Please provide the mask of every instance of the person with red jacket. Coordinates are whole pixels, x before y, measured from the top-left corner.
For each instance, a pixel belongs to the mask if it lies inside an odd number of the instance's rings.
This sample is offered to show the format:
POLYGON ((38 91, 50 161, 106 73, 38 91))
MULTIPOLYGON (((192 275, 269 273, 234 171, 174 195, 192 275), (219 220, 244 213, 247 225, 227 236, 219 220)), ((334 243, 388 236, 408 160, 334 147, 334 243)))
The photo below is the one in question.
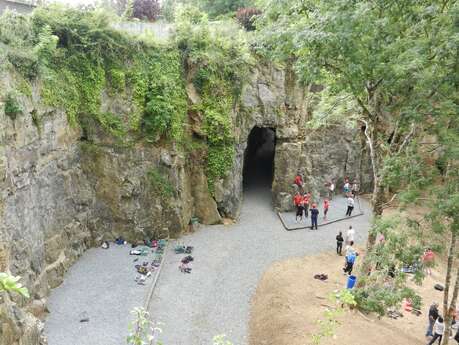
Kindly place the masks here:
POLYGON ((327 220, 327 215, 329 208, 329 201, 326 197, 324 200, 323 207, 324 216, 323 219, 326 220, 327 220))
POLYGON ((294 185, 296 185, 298 191, 303 192, 303 188, 304 184, 302 176, 300 172, 298 172, 294 179, 294 185))
POLYGON ((303 199, 302 195, 298 192, 297 192, 293 199, 294 203, 294 204, 296 207, 296 213, 295 222, 298 222, 298 217, 299 217, 301 222, 304 208, 303 199))

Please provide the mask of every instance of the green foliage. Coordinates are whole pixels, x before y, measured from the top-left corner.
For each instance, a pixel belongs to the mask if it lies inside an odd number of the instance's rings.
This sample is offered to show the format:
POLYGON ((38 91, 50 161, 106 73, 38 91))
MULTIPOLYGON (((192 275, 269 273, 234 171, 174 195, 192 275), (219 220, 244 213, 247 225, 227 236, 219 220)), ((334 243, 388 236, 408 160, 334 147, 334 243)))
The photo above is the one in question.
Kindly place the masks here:
POLYGON ((6 115, 12 119, 14 121, 18 115, 22 113, 22 108, 18 102, 16 96, 12 93, 8 93, 5 99, 4 103, 5 103, 4 107, 4 111, 6 115))
POLYGON ((19 283, 20 277, 14 277, 4 272, 0 272, 0 292, 2 291, 11 292, 15 292, 26 298, 30 298, 29 292, 28 292, 27 288, 23 287, 21 283, 19 283))
POLYGON ((234 125, 232 121, 233 108, 240 94, 251 64, 252 60, 244 33, 234 22, 228 22, 231 31, 224 31, 219 27, 211 26, 207 20, 207 16, 196 8, 191 6, 183 6, 178 9, 176 20, 177 24, 176 42, 190 68, 195 72, 192 79, 193 84, 201 96, 202 102, 195 109, 203 114, 204 122, 204 130, 207 137, 208 150, 207 171, 209 190, 213 193, 215 181, 224 177, 232 166, 234 158, 234 125))
POLYGON ((174 196, 175 191, 173 186, 163 174, 159 170, 152 168, 147 172, 148 179, 152 188, 159 196, 165 200, 169 199, 174 196))
POLYGON ((222 334, 224 335, 218 335, 213 337, 213 345, 232 345, 234 344, 230 341, 226 339, 226 335, 222 334))
POLYGON ((131 313, 134 317, 134 320, 130 323, 129 328, 129 334, 126 340, 128 345, 150 345, 155 344, 160 345, 162 344, 156 341, 158 335, 163 331, 159 327, 150 321, 150 316, 148 312, 143 308, 134 308, 131 313))

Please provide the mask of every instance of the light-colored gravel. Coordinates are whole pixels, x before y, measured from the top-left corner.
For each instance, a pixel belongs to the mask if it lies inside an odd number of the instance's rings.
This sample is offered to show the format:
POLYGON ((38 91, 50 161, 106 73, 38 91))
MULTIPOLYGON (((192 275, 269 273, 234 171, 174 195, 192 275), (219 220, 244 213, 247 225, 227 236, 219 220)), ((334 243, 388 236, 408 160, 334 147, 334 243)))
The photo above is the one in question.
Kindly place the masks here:
MULTIPOLYGON (((335 237, 338 231, 347 229, 352 224, 356 230, 356 242, 363 242, 366 237, 370 221, 368 204, 361 199, 361 206, 366 215, 321 227, 316 231, 307 230, 285 231, 270 203, 270 190, 253 190, 246 194, 240 219, 237 224, 229 226, 209 226, 183 238, 178 242, 195 247, 192 274, 184 274, 178 271, 179 260, 185 255, 177 255, 173 253, 174 242, 171 244, 151 305, 151 313, 156 321, 161 322, 163 331, 161 338, 165 345, 205 345, 212 344, 212 337, 219 334, 224 334, 236 345, 247 345, 250 300, 263 273, 273 262, 286 258, 312 254, 335 249, 335 237)), ((333 218, 333 208, 329 215, 333 218)))
POLYGON ((108 250, 98 248, 90 249, 82 257, 66 274, 63 284, 51 293, 48 305, 50 312, 45 325, 45 333, 48 338, 49 345, 125 345, 128 331, 128 325, 131 319, 130 311, 135 307, 142 307, 152 278, 148 279, 146 285, 138 285, 134 280, 137 274, 134 267, 137 263, 148 260, 151 262, 153 255, 146 256, 129 256, 130 245, 120 246, 112 244, 108 250), (89 322, 80 322, 81 313, 86 313, 89 318, 89 322), (134 258, 139 258, 138 262, 133 262, 134 258))

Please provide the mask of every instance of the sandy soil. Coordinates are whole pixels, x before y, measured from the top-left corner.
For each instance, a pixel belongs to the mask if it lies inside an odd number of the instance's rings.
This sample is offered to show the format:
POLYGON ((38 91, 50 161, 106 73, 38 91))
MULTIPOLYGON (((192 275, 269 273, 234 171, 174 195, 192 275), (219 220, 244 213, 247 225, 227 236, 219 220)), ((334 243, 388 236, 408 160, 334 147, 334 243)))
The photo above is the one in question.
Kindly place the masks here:
MULTIPOLYGON (((250 321, 250 345, 307 345, 312 344, 311 335, 318 330, 317 319, 324 319, 323 315, 328 305, 332 304, 329 300, 329 295, 334 291, 345 287, 347 277, 341 271, 344 259, 334 253, 325 253, 320 255, 289 259, 275 263, 264 274, 258 286, 252 301, 250 321), (326 273, 330 279, 324 282, 313 278, 314 274, 326 273)), ((390 344, 407 345, 426 344, 425 331, 427 323, 427 312, 430 305, 433 301, 442 302, 442 293, 432 288, 434 284, 443 280, 442 273, 434 270, 432 276, 425 279, 423 285, 416 288, 423 299, 422 315, 418 316, 401 310, 403 317, 395 320, 385 317, 380 320, 376 317, 364 315, 356 311, 348 311, 339 319, 340 323, 336 330, 336 336, 322 340, 321 345, 368 345, 386 345, 390 344)))

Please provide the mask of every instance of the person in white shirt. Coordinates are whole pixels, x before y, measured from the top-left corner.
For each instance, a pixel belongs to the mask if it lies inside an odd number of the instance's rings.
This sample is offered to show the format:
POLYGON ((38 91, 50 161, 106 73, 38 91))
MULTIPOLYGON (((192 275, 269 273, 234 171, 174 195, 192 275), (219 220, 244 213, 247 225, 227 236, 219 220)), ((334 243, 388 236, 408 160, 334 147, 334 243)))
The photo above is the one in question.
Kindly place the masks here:
POLYGON ((354 199, 352 197, 348 197, 347 200, 347 207, 346 216, 351 216, 352 212, 354 208, 354 199))
POLYGON ((444 332, 445 326, 443 322, 443 318, 440 316, 439 316, 436 321, 433 328, 434 333, 433 337, 427 345, 432 345, 438 338, 438 344, 440 345, 441 343, 444 332))
POLYGON ((329 188, 329 200, 332 200, 334 192, 335 186, 333 182, 334 181, 330 181, 329 188))
POLYGON ((346 242, 347 244, 354 243, 355 239, 355 231, 353 227, 351 226, 349 226, 349 228, 346 233, 346 242))

